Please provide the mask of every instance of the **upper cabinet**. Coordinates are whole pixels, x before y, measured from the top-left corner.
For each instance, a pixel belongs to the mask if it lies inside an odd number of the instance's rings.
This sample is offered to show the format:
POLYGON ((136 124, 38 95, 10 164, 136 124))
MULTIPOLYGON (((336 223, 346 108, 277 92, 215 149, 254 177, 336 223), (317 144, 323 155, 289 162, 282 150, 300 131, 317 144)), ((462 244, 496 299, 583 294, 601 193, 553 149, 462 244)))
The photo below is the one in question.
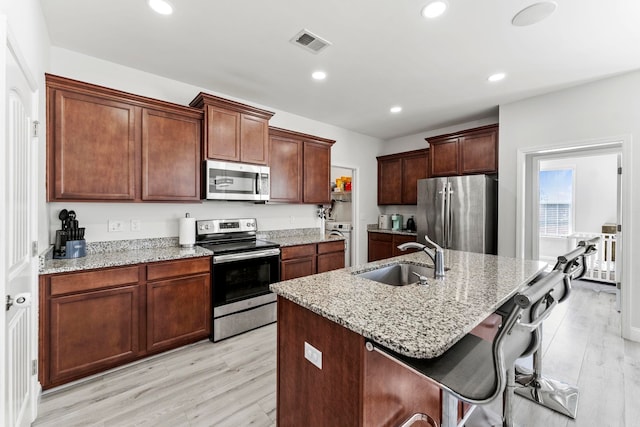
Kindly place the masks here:
POLYGON ((200 199, 200 154, 202 111, 52 75, 46 75, 47 97, 47 201, 195 201, 200 199))
POLYGON ((446 176, 485 173, 497 173, 498 169, 498 124, 461 131, 456 133, 432 137, 426 139, 430 146, 431 176, 446 176))
POLYGON ((417 180, 429 177, 429 149, 423 149, 412 151, 377 157, 378 163, 378 205, 413 205, 417 204, 417 180))
POLYGON ((193 107, 204 109, 204 133, 203 158, 256 164, 267 165, 269 160, 269 130, 268 121, 275 113, 204 93, 201 93, 189 104, 193 107))
POLYGON ((269 132, 270 137, 269 152, 270 178, 271 182, 270 195, 270 201, 294 203, 325 204, 330 203, 330 181, 331 148, 335 141, 301 133, 278 128, 270 127, 269 132))

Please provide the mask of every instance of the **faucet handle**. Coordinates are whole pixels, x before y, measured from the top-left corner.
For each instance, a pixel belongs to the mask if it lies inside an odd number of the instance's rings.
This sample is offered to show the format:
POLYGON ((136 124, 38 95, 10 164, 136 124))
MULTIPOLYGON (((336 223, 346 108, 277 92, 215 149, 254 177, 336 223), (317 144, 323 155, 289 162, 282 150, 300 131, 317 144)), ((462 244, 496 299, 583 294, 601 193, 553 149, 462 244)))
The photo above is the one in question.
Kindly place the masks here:
POLYGON ((425 238, 426 242, 430 244, 436 251, 442 252, 443 250, 443 248, 429 238, 429 236, 425 234, 425 238))

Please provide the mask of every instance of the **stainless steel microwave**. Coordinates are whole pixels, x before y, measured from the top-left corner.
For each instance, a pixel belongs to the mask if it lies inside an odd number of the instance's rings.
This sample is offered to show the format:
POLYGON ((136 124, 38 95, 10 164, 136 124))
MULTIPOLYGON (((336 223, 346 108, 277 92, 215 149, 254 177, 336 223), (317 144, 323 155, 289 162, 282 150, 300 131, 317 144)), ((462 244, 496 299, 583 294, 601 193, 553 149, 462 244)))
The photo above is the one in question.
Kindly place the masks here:
POLYGON ((208 200, 228 200, 251 201, 268 201, 270 189, 270 168, 265 166, 210 160, 206 160, 204 165, 205 169, 205 198, 208 200))

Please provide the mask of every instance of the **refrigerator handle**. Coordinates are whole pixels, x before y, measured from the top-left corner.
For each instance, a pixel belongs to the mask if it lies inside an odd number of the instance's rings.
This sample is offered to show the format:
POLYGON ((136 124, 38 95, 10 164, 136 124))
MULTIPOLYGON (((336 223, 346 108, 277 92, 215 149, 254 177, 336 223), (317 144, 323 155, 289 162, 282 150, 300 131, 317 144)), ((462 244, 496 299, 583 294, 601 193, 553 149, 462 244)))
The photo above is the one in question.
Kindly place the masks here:
POLYGON ((451 244, 452 229, 451 212, 451 195, 452 193, 451 182, 447 181, 446 202, 447 206, 446 219, 447 224, 446 229, 447 236, 446 237, 446 248, 450 248, 451 244))
POLYGON ((440 193, 442 195, 441 202, 441 216, 442 225, 441 229, 442 231, 442 235, 440 240, 445 248, 447 247, 446 236, 447 221, 446 217, 447 209, 446 205, 447 195, 446 183, 443 183, 442 189, 440 193))

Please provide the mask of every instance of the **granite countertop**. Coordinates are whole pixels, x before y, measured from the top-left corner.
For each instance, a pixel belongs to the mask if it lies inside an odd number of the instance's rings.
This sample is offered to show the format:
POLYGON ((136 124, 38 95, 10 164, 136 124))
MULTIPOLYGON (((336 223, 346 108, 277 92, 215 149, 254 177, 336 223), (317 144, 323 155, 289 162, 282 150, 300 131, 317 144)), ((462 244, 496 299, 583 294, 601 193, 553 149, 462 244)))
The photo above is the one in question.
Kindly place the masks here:
POLYGON ((274 231, 267 231, 259 234, 258 238, 268 240, 277 243, 282 247, 319 243, 334 240, 344 240, 344 237, 332 235, 328 233, 320 233, 318 228, 312 228, 310 229, 278 230, 274 231))
POLYGON ((401 230, 397 230, 373 228, 370 228, 366 231, 371 232, 389 234, 406 235, 413 236, 417 236, 417 234, 415 231, 405 230, 407 229, 401 230))
POLYGON ((39 273, 42 275, 120 266, 159 261, 209 256, 213 255, 211 251, 197 246, 190 248, 181 248, 178 244, 178 238, 165 238, 161 239, 146 239, 106 242, 95 242, 87 244, 87 256, 73 259, 52 259, 50 250, 41 258, 39 273))
POLYGON ((450 269, 443 280, 429 279, 429 286, 416 284, 401 286, 386 285, 353 275, 400 262, 406 262, 418 265, 432 266, 431 260, 423 252, 419 252, 352 267, 272 284, 271 291, 388 348, 411 357, 422 358, 431 358, 439 356, 492 313, 504 302, 545 268, 546 263, 484 254, 445 250, 445 266, 450 269))

